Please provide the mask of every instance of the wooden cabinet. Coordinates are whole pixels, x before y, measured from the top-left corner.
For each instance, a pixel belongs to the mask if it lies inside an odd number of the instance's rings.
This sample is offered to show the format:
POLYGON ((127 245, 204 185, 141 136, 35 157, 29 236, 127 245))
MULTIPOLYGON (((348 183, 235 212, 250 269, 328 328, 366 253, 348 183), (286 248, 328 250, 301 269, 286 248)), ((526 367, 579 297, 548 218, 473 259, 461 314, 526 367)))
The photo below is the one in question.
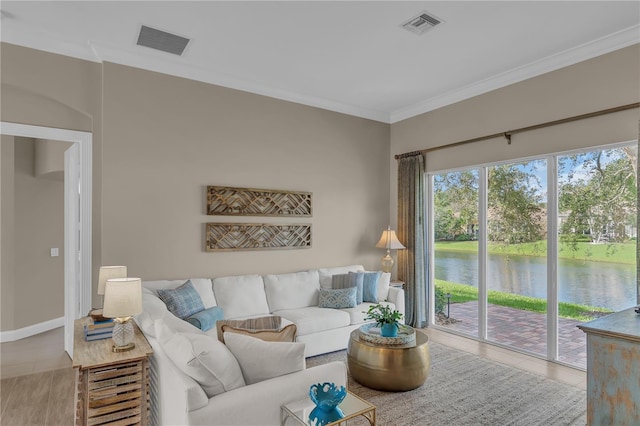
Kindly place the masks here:
POLYGON ((640 425, 640 317, 632 308, 597 319, 578 326, 587 334, 587 424, 592 425, 640 425))
POLYGON ((75 401, 76 425, 148 425, 150 409, 149 358, 152 354, 152 348, 134 323, 135 334, 134 341, 136 347, 128 352, 112 353, 112 339, 106 339, 86 342, 83 333, 84 325, 91 322, 91 318, 83 318, 75 321, 74 340, 73 367, 76 371, 76 396, 75 401))

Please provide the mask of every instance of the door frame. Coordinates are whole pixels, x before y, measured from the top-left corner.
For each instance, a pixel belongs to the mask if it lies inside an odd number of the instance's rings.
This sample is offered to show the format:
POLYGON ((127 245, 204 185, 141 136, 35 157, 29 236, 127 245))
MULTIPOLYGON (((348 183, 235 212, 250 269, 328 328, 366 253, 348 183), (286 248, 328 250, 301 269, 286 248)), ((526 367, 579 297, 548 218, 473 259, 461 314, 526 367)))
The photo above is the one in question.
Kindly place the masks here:
MULTIPOLYGON (((74 321, 88 313, 91 308, 92 238, 92 134, 88 132, 22 124, 6 122, 0 122, 0 134, 14 136, 56 140, 74 143, 70 149, 77 155, 69 155, 65 152, 65 157, 74 158, 78 178, 77 197, 65 178, 65 206, 64 210, 65 224, 65 254, 64 277, 65 299, 64 318, 64 346, 66 352, 73 356, 74 321)), ((65 176, 67 176, 67 165, 65 161, 65 176)))

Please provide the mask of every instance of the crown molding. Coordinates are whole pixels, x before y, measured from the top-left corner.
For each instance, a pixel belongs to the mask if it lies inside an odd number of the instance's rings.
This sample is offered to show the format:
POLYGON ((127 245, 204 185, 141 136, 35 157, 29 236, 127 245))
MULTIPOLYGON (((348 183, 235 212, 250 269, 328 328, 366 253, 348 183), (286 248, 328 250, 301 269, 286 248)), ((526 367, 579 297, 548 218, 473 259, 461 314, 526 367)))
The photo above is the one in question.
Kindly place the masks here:
POLYGON ((485 93, 559 69, 636 44, 640 42, 640 25, 636 25, 574 48, 569 49, 517 68, 513 69, 461 88, 425 100, 408 107, 399 109, 390 113, 390 123, 392 124, 485 93))
POLYGON ((327 99, 294 92, 253 81, 243 80, 230 75, 200 68, 177 61, 169 54, 145 48, 144 55, 89 41, 85 45, 57 38, 52 34, 39 30, 28 31, 8 20, 3 19, 2 41, 54 53, 99 63, 106 61, 148 70, 256 94, 380 122, 390 124, 414 117, 436 109, 552 71, 614 51, 640 42, 640 25, 631 27, 582 45, 555 54, 534 62, 502 73, 458 89, 434 96, 412 105, 389 112, 376 110, 342 103, 327 99))

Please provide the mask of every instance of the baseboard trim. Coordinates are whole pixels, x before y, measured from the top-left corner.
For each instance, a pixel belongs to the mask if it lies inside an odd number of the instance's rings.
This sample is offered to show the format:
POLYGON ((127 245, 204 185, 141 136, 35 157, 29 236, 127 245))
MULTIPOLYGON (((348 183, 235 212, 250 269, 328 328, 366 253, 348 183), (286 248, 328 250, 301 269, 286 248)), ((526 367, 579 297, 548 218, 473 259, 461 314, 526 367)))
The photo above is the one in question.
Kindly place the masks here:
POLYGON ((60 327, 64 326, 64 317, 61 317, 50 320, 15 330, 4 331, 0 332, 0 343, 10 342, 28 337, 54 329, 60 327))

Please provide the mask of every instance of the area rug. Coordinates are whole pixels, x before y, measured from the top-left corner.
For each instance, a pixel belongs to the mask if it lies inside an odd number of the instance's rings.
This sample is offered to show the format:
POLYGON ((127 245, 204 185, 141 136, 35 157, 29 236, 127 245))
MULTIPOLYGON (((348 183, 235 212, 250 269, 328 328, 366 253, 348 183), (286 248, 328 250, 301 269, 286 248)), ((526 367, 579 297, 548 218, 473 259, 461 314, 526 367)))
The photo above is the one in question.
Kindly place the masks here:
MULTIPOLYGON (((356 382, 349 376, 348 390, 376 405, 377 425, 448 425, 463 426, 490 425, 494 426, 511 425, 533 426, 538 425, 586 425, 586 392, 578 388, 430 341, 431 369, 425 385, 411 391, 394 393, 379 391, 367 388, 356 382)), ((339 351, 306 359, 308 367, 334 361, 346 361, 346 351, 339 351)), ((362 417, 355 421, 350 421, 349 425, 361 425, 368 424, 362 417)))

